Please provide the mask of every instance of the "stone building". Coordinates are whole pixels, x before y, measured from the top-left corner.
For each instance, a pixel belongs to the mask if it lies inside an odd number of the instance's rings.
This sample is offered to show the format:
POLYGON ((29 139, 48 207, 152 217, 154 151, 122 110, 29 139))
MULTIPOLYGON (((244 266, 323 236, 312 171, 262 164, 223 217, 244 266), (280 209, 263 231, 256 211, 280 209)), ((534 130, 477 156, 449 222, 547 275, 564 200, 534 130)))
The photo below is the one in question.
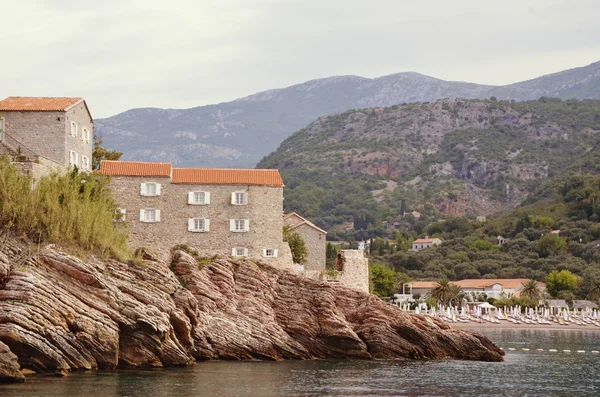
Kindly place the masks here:
POLYGON ((115 199, 128 226, 131 248, 147 247, 156 251, 166 258, 172 247, 178 244, 185 244, 207 256, 218 254, 226 256, 259 258, 274 264, 292 266, 290 247, 282 241, 283 217, 283 182, 278 170, 173 168, 170 163, 155 163, 124 161, 102 161, 99 174, 111 176, 111 186, 115 199))
POLYGON ((364 257, 364 252, 359 250, 340 250, 333 268, 339 273, 334 276, 330 276, 324 275, 323 279, 332 282, 338 282, 346 286, 366 292, 369 292, 369 273, 368 258, 364 257))
POLYGON ((294 212, 289 214, 284 215, 284 224, 291 226, 291 231, 299 233, 305 243, 308 253, 307 263, 303 265, 306 271, 323 271, 326 267, 326 238, 327 232, 312 223, 301 216, 294 212))
POLYGON ((86 171, 90 171, 92 166, 93 138, 93 120, 86 103, 82 98, 10 97, 0 101, 0 155, 7 155, 24 170, 38 177, 52 170, 61 171, 73 166, 86 171))

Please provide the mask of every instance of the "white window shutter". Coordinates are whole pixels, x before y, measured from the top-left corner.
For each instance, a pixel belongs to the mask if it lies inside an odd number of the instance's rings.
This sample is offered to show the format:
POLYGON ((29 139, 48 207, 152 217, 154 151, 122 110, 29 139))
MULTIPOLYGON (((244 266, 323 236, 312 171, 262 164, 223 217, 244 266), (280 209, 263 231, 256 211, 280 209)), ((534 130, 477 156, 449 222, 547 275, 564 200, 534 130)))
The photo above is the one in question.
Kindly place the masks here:
POLYGON ((248 192, 244 192, 243 197, 243 203, 246 204, 248 203, 248 192))
POLYGON ((236 204, 235 200, 236 196, 236 193, 234 192, 232 192, 231 197, 231 204, 235 204, 234 205, 236 204))
POLYGON ((236 220, 232 219, 230 221, 230 231, 235 231, 235 221, 236 220))
POLYGON ((140 212, 140 221, 142 221, 143 222, 145 218, 145 210, 141 209, 140 212))
POLYGON ((249 219, 245 219, 244 222, 245 229, 244 229, 247 233, 249 230, 249 219))
POLYGON ((157 209, 155 211, 155 220, 156 222, 160 222, 161 220, 160 215, 160 211, 161 210, 157 209))
POLYGON ((267 256, 267 251, 266 249, 262 249, 262 256, 265 257, 267 256))
POLYGON ((210 192, 205 192, 205 204, 210 204, 210 192))
POLYGON ((188 192, 188 204, 193 204, 194 202, 194 192, 190 192, 192 191, 188 192))
POLYGON ((145 194, 146 196, 146 185, 145 183, 141 183, 140 188, 140 195, 144 196, 145 194))
POLYGON ((244 248, 244 256, 248 256, 248 249, 246 248, 244 248))
POLYGON ((230 255, 235 256, 236 256, 236 248, 234 248, 236 247, 232 248, 232 254, 230 255))
POLYGON ((275 249, 273 251, 273 257, 275 257, 275 259, 278 255, 278 251, 279 250, 275 249))
POLYGON ((208 219, 204 219, 204 231, 208 232, 209 230, 210 232, 210 220, 208 219))
POLYGON ((188 219, 188 231, 194 231, 194 219, 190 219, 192 218, 188 219))
POLYGON ((156 195, 160 196, 161 194, 161 184, 157 183, 156 186, 156 195))

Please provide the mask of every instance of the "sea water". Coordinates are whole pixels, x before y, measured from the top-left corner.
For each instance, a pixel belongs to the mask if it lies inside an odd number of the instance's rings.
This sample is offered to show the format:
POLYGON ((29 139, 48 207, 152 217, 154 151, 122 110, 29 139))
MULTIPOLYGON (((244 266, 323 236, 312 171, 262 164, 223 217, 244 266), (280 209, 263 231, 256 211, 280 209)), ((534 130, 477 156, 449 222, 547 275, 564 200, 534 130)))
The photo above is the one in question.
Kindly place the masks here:
POLYGON ((25 384, 0 385, 0 397, 22 396, 91 397, 114 396, 126 397, 183 396, 253 397, 309 396, 561 396, 600 397, 600 354, 591 351, 600 351, 600 332, 533 330, 501 330, 493 329, 481 331, 506 351, 505 362, 495 363, 449 360, 433 361, 379 361, 331 360, 284 362, 240 362, 224 361, 200 362, 189 368, 153 370, 103 371, 74 373, 62 378, 44 375, 29 376, 25 384))

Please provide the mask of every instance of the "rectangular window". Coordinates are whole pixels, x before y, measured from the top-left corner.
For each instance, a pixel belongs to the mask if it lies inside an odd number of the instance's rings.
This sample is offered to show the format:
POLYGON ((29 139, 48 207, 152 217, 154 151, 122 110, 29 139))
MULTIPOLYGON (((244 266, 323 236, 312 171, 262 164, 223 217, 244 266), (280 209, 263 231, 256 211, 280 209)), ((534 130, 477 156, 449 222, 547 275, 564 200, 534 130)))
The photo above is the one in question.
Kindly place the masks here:
POLYGON ((234 205, 246 205, 248 200, 247 199, 247 192, 233 192, 232 195, 232 199, 231 203, 234 205))
POLYGON ((81 168, 84 170, 89 171, 89 158, 85 156, 82 155, 81 164, 81 168))
POLYGON ((72 151, 70 151, 70 157, 69 161, 70 165, 77 166, 78 164, 78 155, 76 152, 72 151))
POLYGON ((83 128, 82 131, 82 140, 87 143, 91 142, 90 141, 90 133, 88 129, 87 128, 83 128))
POLYGON ((126 209, 118 208, 116 211, 116 217, 118 221, 125 221, 126 219, 126 209))
POLYGON ((143 209, 141 210, 140 211, 140 221, 149 223, 160 222, 160 210, 156 209, 143 209))
POLYGON ((210 228, 210 223, 209 219, 203 219, 195 218, 193 219, 188 219, 188 231, 193 232, 208 232, 210 228))
POLYGON ((78 135, 78 126, 73 120, 71 123, 71 134, 73 137, 77 137, 78 135))
POLYGON ((276 249, 263 249, 263 257, 267 257, 276 258, 278 253, 278 250, 276 249))
POLYGON ((140 189, 140 194, 143 196, 160 196, 161 192, 161 184, 155 183, 142 183, 140 189))
POLYGON ((193 192, 188 192, 188 204, 195 205, 205 205, 210 204, 210 194, 209 192, 199 191, 191 191, 193 192))
POLYGON ((248 232, 249 230, 249 220, 247 219, 234 219, 230 220, 230 231, 235 232, 248 232))
POLYGON ((4 140, 4 130, 5 128, 4 123, 4 118, 0 117, 0 141, 4 140))
POLYGON ((248 255, 248 249, 243 247, 236 247, 232 249, 232 256, 237 257, 247 257, 248 255))

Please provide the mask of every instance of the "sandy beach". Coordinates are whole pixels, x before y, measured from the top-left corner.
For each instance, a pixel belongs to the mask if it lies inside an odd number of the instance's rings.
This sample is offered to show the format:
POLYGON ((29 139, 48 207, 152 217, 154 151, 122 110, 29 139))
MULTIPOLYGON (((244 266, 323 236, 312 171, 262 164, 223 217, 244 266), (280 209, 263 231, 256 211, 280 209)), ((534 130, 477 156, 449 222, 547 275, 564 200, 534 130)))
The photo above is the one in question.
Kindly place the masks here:
POLYGON ((488 322, 479 323, 473 322, 468 323, 448 323, 452 328, 477 331, 479 330, 498 329, 521 329, 540 330, 579 331, 600 332, 600 327, 592 325, 583 326, 574 324, 562 325, 555 323, 545 325, 539 324, 534 324, 536 325, 521 323, 523 324, 516 324, 508 322, 501 322, 500 324, 496 324, 488 322))

